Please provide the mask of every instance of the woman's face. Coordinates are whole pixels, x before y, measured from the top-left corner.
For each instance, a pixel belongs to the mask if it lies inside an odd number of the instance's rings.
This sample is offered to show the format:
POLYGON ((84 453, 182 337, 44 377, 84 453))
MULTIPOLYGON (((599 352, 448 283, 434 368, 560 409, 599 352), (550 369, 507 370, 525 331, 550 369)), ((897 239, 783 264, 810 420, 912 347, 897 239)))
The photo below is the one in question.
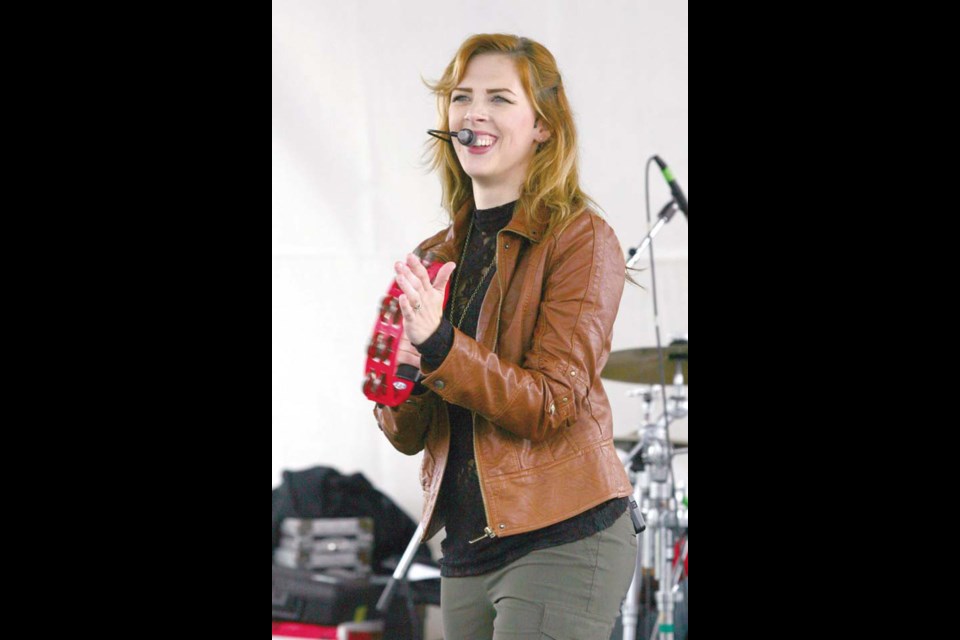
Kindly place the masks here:
POLYGON ((536 115, 524 91, 514 62, 505 55, 493 53, 477 55, 469 62, 464 77, 452 93, 449 114, 449 130, 472 129, 477 136, 477 141, 469 147, 453 142, 457 156, 465 172, 478 184, 485 187, 510 186, 521 187, 538 142, 546 138, 546 132, 539 126, 535 126, 536 115))

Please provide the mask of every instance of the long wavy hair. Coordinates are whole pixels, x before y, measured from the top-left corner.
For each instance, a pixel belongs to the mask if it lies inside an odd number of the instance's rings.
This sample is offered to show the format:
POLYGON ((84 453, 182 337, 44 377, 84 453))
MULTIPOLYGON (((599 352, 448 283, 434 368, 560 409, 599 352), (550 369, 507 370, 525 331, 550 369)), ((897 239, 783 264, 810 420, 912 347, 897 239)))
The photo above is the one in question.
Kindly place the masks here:
MULTIPOLYGON (((471 36, 462 44, 442 76, 436 83, 424 82, 437 98, 439 130, 447 130, 451 93, 461 82, 471 58, 484 53, 503 54, 513 59, 524 90, 537 115, 551 135, 547 140, 539 145, 528 167, 519 203, 528 223, 547 222, 547 234, 560 229, 589 205, 599 209, 595 202, 581 190, 579 185, 577 136, 572 114, 555 59, 548 49, 531 39, 505 34, 481 34, 471 36)), ((458 210, 473 196, 471 179, 464 171, 450 142, 431 139, 432 149, 428 148, 431 168, 438 171, 442 184, 442 203, 452 220, 458 210)))

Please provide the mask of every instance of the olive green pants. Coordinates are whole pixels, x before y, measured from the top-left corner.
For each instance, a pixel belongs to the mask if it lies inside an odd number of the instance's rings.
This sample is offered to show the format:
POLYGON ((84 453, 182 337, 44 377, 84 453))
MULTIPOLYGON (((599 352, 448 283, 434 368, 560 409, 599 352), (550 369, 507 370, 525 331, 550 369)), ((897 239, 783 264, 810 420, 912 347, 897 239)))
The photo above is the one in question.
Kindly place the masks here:
POLYGON ((637 552, 637 540, 629 514, 625 512, 612 526, 594 535, 578 541, 529 553, 503 568, 484 575, 441 579, 441 606, 444 640, 609 640, 616 617, 634 574, 637 552))

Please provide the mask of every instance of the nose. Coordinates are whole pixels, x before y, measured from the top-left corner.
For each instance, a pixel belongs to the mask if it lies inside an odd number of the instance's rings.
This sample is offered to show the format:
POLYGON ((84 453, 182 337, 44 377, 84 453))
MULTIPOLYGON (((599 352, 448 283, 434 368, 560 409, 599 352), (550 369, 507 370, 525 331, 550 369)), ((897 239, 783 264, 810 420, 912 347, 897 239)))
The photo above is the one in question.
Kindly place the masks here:
POLYGON ((467 111, 464 116, 464 121, 479 122, 483 122, 487 120, 487 116, 484 110, 481 109, 476 105, 470 107, 467 111))

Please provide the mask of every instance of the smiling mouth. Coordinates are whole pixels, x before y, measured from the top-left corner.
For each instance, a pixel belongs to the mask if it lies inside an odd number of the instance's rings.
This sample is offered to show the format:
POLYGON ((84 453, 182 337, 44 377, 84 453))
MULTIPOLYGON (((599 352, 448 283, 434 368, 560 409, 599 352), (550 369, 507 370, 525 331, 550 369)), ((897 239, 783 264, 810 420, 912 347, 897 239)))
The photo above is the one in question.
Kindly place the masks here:
POLYGON ((474 143, 466 148, 467 152, 474 155, 479 155, 487 153, 497 141, 498 139, 486 136, 483 136, 474 143))

